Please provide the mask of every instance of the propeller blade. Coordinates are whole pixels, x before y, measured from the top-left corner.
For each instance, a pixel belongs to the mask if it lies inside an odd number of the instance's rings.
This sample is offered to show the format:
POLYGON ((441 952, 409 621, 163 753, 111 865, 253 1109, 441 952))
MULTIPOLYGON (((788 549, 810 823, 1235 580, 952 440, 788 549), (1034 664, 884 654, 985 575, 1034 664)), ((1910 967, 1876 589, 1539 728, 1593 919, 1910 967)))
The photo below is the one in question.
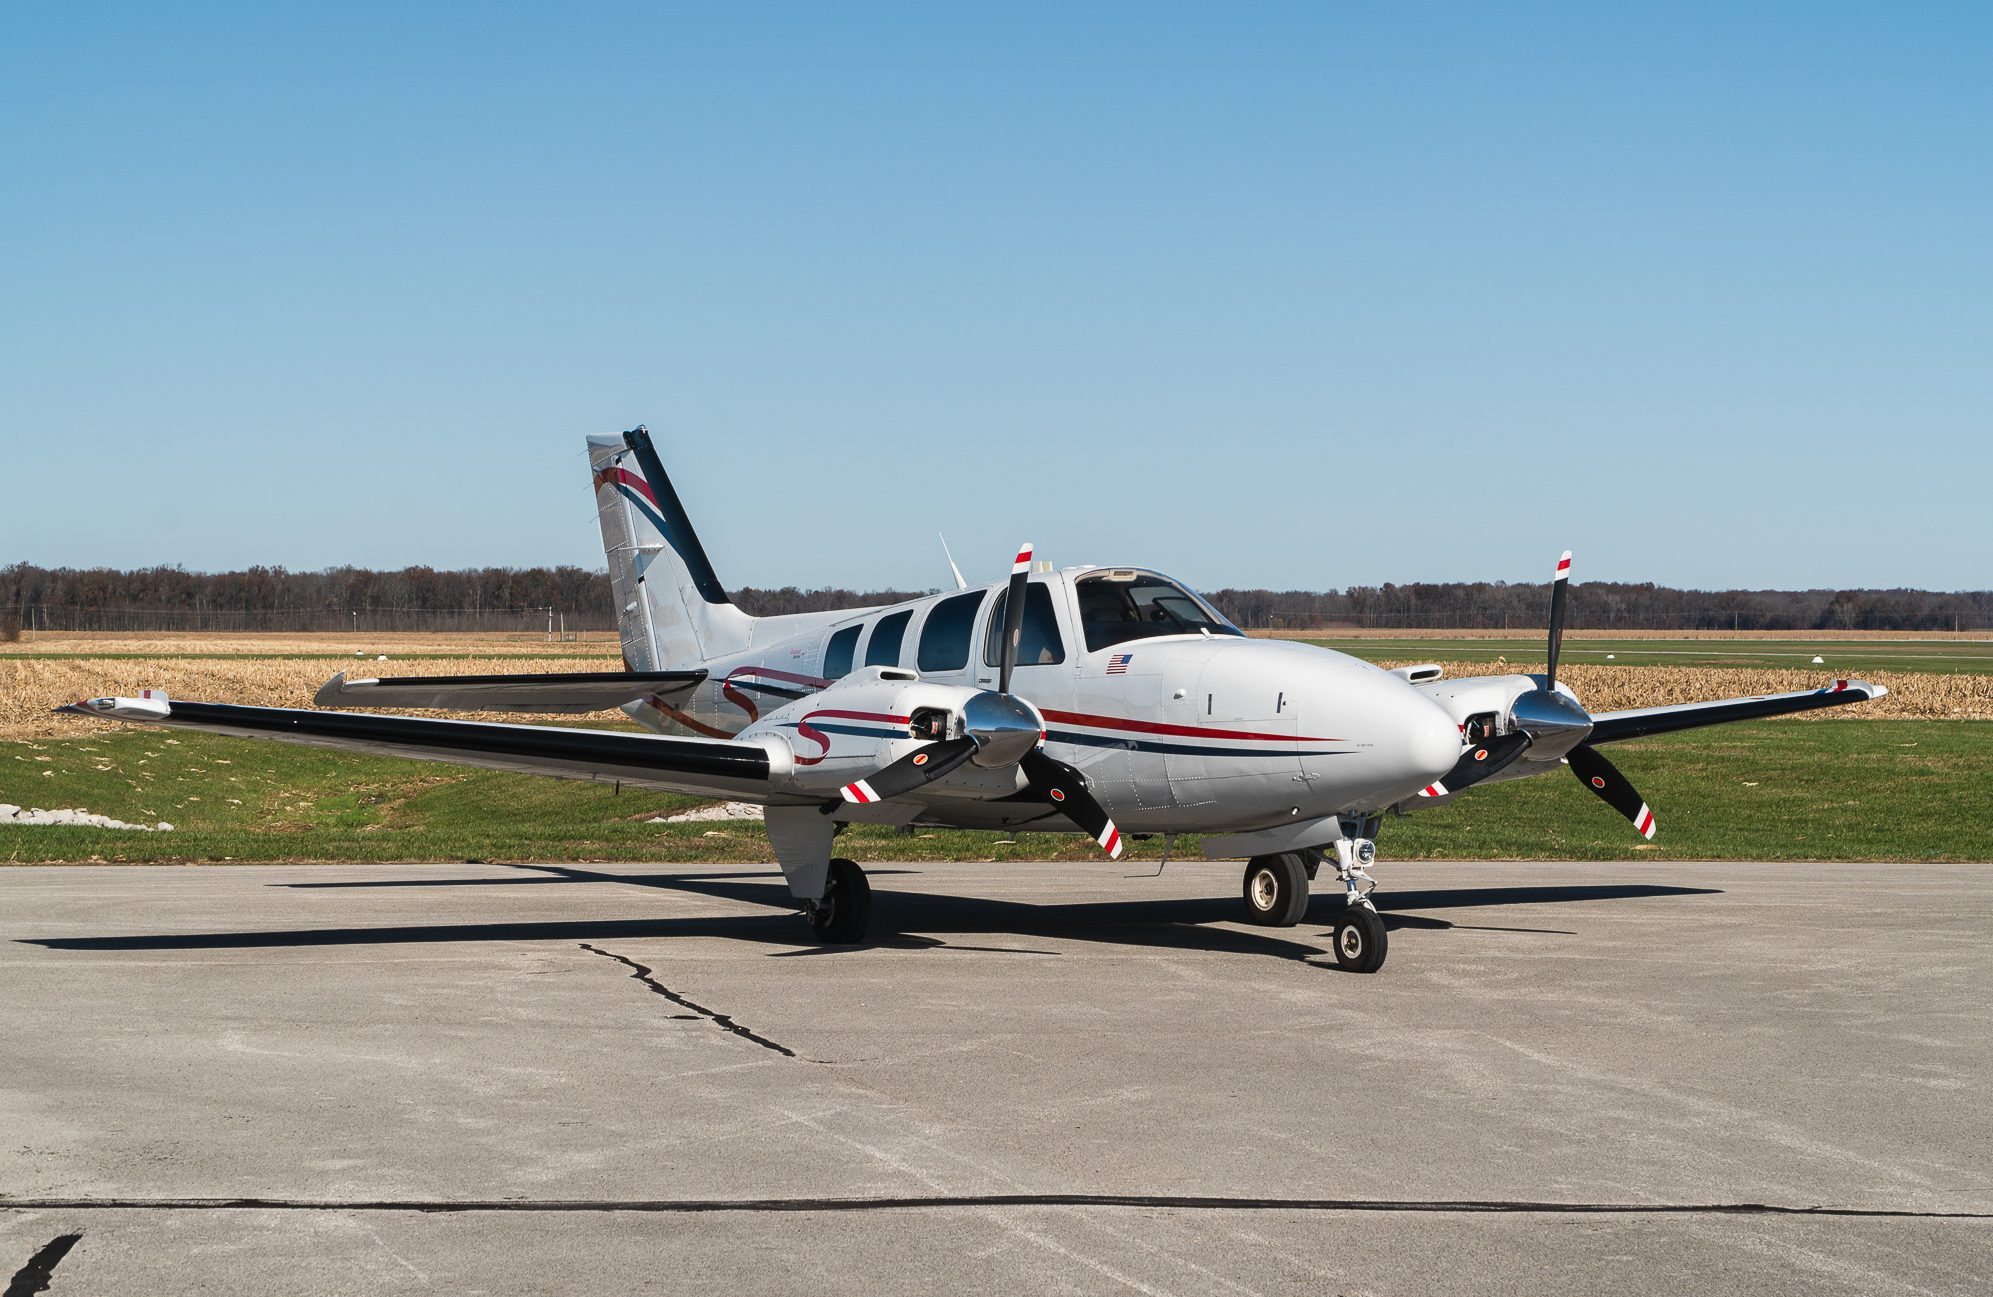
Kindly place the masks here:
POLYGON ((1568 550, 1563 552, 1557 565, 1554 581, 1548 631, 1548 663, 1545 690, 1554 690, 1560 653, 1572 554, 1568 550))
POLYGON ((1453 768, 1443 778, 1417 793, 1421 797, 1439 797, 1456 793, 1497 773, 1520 756, 1533 740, 1528 733, 1518 732, 1492 739, 1465 752, 1453 768))
POLYGON ((1016 663, 1024 606, 1024 594, 1033 554, 1033 545, 1027 541, 1020 548, 1014 561, 1006 596, 1000 673, 997 693, 1009 694, 1013 670, 1016 663))
POLYGON ((1643 837, 1651 840, 1655 833, 1655 819, 1643 798, 1620 771, 1594 748, 1588 745, 1580 745, 1569 752, 1566 758, 1572 770, 1584 784, 1630 821, 1643 837))
POLYGON ((1118 859, 1124 850, 1121 836, 1109 814, 1088 791, 1085 778, 1077 769, 1040 751, 1033 751, 1022 759, 1021 768, 1029 783, 1030 789, 1090 835, 1110 857, 1118 859))
MULTIPOLYGON (((870 776, 847 785, 840 790, 844 803, 870 804, 905 794, 940 778, 962 765, 978 749, 978 742, 973 736, 930 743, 892 763, 870 776)), ((831 803, 826 809, 834 809, 838 803, 831 803)))

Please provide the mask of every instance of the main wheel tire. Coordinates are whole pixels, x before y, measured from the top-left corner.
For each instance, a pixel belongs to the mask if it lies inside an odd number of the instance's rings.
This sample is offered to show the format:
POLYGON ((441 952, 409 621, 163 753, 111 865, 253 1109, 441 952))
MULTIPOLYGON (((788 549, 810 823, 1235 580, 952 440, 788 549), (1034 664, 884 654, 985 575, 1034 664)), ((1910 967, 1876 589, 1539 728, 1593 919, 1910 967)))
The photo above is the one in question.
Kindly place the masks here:
POLYGON ((853 944, 863 940, 869 927, 871 900, 869 883, 860 867, 849 859, 835 858, 830 861, 825 894, 811 910, 811 922, 818 937, 828 944, 853 944))
POLYGON ((1309 884, 1305 858, 1298 852, 1253 858, 1247 865, 1243 881, 1243 893, 1248 920, 1260 925, 1284 927, 1296 925, 1306 912, 1309 900, 1309 884))
POLYGON ((1334 952, 1339 966, 1347 971, 1362 973, 1376 973, 1384 963, 1388 946, 1387 932, 1379 915, 1367 905, 1349 905, 1336 920, 1331 935, 1334 952))

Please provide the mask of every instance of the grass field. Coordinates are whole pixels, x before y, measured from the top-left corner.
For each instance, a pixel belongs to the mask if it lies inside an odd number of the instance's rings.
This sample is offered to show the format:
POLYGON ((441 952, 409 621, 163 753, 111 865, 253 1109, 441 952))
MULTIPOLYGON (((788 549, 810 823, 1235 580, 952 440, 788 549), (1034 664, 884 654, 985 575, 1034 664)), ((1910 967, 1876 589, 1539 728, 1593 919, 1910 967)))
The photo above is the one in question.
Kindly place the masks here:
MULTIPOLYGON (((772 857, 758 823, 650 824, 650 818, 695 804, 691 799, 552 780, 186 733, 122 729, 79 737, 0 745, 0 800, 47 807, 78 806, 129 821, 170 821, 175 832, 147 833, 64 827, 0 826, 0 861, 246 862, 288 860, 543 860, 766 861, 772 857)), ((1660 833, 1651 845, 1570 778, 1558 774, 1472 791, 1453 805, 1386 822, 1380 845, 1385 858, 1784 859, 1993 860, 1993 722, 1857 721, 1815 724, 1784 719, 1613 745, 1612 756, 1657 810, 1660 833)), ((841 839, 840 852, 869 860, 1059 858, 1114 869, 1078 836, 1026 835, 1010 846, 998 834, 949 832, 908 836, 862 828, 841 839)), ((1154 860, 1161 843, 1136 843, 1134 860, 1154 860)))

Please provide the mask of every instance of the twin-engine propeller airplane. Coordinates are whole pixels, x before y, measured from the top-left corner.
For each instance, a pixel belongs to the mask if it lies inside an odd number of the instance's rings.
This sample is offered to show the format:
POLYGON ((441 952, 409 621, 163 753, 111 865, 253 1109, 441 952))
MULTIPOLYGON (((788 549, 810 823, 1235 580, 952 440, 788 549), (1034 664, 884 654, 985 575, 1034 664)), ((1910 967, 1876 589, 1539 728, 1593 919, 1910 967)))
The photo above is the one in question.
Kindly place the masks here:
POLYGON ((1371 973, 1386 957, 1386 932, 1368 894, 1382 814, 1442 804, 1474 785, 1547 773, 1564 766, 1651 839, 1654 814, 1598 747, 1617 740, 1858 702, 1885 694, 1882 687, 1847 680, 1813 691, 1589 715, 1557 675, 1571 555, 1560 559, 1552 589, 1546 673, 1444 680, 1438 665, 1388 670, 1318 646, 1249 639, 1195 592, 1151 568, 1085 566, 1053 572, 1022 545, 1005 583, 941 593, 886 607, 775 617, 745 615, 724 591, 644 429, 587 442, 627 670, 607 673, 330 680, 315 697, 323 705, 577 713, 620 709, 655 734, 180 701, 158 695, 93 699, 62 709, 71 713, 761 803, 782 874, 822 940, 860 942, 871 916, 869 885, 857 864, 831 855, 835 837, 848 823, 1084 832, 1114 857, 1127 835, 1199 833, 1207 858, 1244 858, 1245 916, 1278 927, 1301 920, 1317 870, 1329 861, 1342 891, 1331 941, 1341 967, 1371 973))

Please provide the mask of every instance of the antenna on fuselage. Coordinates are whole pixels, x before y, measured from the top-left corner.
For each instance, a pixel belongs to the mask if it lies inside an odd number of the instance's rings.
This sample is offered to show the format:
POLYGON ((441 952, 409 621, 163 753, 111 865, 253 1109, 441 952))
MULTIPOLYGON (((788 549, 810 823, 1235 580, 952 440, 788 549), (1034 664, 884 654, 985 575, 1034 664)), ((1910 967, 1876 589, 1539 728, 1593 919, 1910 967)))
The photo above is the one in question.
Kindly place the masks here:
POLYGON ((941 543, 958 590, 966 590, 968 586, 966 580, 953 559, 944 535, 938 532, 937 536, 941 543))

